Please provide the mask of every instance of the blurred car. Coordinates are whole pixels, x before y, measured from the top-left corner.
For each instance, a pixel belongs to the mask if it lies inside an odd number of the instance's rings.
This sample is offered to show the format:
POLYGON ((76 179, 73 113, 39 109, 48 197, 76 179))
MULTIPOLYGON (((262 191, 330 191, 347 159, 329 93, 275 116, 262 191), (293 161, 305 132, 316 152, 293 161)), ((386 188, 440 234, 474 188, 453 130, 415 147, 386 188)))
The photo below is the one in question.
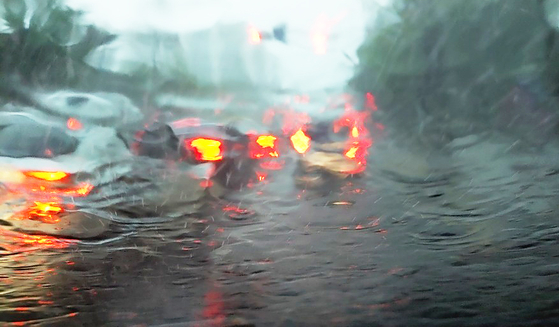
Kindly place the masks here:
POLYGON ((62 91, 50 94, 36 94, 30 95, 35 106, 18 106, 7 104, 0 113, 0 166, 2 170, 0 182, 21 191, 56 193, 60 195, 84 196, 94 187, 90 184, 83 184, 79 177, 90 174, 98 168, 109 163, 131 156, 123 136, 131 126, 137 126, 142 118, 140 111, 123 95, 102 93, 88 94, 68 91, 62 91))
POLYGON ((366 167, 368 152, 373 143, 369 127, 371 114, 369 109, 357 111, 347 102, 346 107, 342 112, 334 111, 340 116, 332 120, 318 120, 314 123, 308 114, 290 109, 275 108, 265 111, 259 128, 241 127, 234 124, 221 124, 213 122, 207 122, 195 116, 178 119, 169 117, 157 120, 136 133, 131 148, 135 154, 153 158, 184 162, 195 165, 205 163, 213 163, 212 178, 227 187, 238 187, 250 181, 262 181, 265 171, 282 169, 285 159, 295 158, 304 172, 317 170, 344 177, 363 173, 366 167))

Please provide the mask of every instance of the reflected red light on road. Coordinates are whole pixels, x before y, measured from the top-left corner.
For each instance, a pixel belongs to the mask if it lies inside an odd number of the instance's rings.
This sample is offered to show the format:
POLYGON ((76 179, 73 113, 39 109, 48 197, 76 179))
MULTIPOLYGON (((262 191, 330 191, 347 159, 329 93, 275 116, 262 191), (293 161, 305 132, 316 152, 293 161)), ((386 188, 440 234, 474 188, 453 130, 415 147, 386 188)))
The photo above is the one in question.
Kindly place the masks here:
POLYGON ((222 210, 226 212, 244 213, 246 213, 246 210, 233 205, 224 206, 222 210))
POLYGON ((72 117, 68 119, 66 124, 68 129, 76 131, 77 130, 81 130, 83 127, 82 123, 77 119, 72 117))
POLYGON ((2 238, 2 242, 1 246, 11 252, 20 252, 32 250, 36 248, 43 249, 60 249, 65 248, 74 243, 74 241, 66 239, 43 235, 29 235, 21 233, 9 231, 4 229, 0 229, 0 235, 2 238))
POLYGON ((59 204, 55 202, 41 202, 35 201, 33 205, 22 213, 27 216, 27 218, 34 220, 39 220, 45 223, 49 223, 52 224, 57 223, 61 220, 58 215, 64 212, 63 207, 59 204))
POLYGON ((247 32, 248 32, 249 42, 251 44, 257 44, 261 43, 262 39, 262 35, 261 34, 256 27, 252 26, 249 26, 247 32))
POLYGON ((41 185, 31 188, 31 192, 39 192, 45 194, 49 194, 61 196, 78 197, 82 197, 86 196, 93 190, 94 186, 91 184, 83 182, 79 184, 75 187, 63 188, 51 188, 41 185))
POLYGON ((86 182, 82 182, 76 185, 65 187, 59 183, 54 184, 50 182, 58 182, 63 181, 70 175, 62 172, 31 172, 29 171, 21 173, 26 176, 33 178, 21 181, 15 181, 9 184, 11 187, 18 191, 35 193, 42 196, 44 195, 76 197, 83 197, 88 195, 93 190, 94 186, 91 184, 86 182))
POLYGON ((310 147, 310 142, 311 140, 309 136, 305 134, 305 133, 301 128, 290 137, 290 139, 294 149, 299 153, 302 154, 306 153, 310 147))
POLYGON ((194 155, 197 160, 204 161, 218 161, 223 158, 222 151, 222 142, 218 140, 213 139, 201 138, 197 138, 192 140, 188 144, 193 150, 194 155))

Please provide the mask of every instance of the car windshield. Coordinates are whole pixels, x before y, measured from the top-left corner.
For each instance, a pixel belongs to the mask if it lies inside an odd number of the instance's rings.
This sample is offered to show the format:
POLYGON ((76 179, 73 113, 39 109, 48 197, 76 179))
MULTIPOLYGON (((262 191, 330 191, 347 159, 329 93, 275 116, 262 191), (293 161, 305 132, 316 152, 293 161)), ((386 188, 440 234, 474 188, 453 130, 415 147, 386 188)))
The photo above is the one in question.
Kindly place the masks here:
POLYGON ((0 6, 0 326, 559 326, 558 284, 559 122, 559 0, 204 0, 2 0, 0 6))

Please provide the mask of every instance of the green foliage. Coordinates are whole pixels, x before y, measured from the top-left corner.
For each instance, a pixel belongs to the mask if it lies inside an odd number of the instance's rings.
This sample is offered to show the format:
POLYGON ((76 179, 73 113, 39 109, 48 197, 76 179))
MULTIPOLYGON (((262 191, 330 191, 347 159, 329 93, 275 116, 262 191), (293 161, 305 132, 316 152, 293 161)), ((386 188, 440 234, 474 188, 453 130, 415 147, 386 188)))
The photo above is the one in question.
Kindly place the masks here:
POLYGON ((78 82, 77 72, 84 66, 83 60, 86 55, 104 43, 111 41, 113 37, 94 28, 81 25, 80 21, 82 13, 65 6, 59 0, 38 0, 34 2, 37 8, 27 8, 25 2, 20 0, 5 0, 4 5, 4 19, 8 27, 8 32, 0 35, 0 65, 2 78, 15 77, 24 83, 32 85, 54 85, 67 86, 78 82), (26 15, 31 15, 27 22, 26 15))
POLYGON ((394 9, 401 20, 373 32, 359 50, 360 66, 352 83, 357 89, 375 92, 379 101, 388 107, 402 105, 406 107, 421 105, 425 110, 455 108, 460 111, 473 108, 487 109, 492 100, 497 101, 509 90, 511 85, 523 79, 541 75, 546 69, 546 52, 551 28, 546 24, 539 1, 507 0, 466 1, 462 0, 402 0, 396 2, 394 9), (467 92, 472 96, 460 96, 467 92))

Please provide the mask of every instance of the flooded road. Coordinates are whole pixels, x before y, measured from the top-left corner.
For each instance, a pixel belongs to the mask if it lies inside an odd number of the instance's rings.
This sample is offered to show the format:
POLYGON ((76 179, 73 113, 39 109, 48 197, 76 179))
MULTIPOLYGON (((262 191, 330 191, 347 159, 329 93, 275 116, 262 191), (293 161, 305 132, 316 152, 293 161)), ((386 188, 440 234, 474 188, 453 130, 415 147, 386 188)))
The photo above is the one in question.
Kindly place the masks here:
POLYGON ((5 24, 1 48, 0 103, 0 326, 168 326, 172 327, 311 326, 559 326, 559 125, 557 80, 559 29, 556 1, 470 1, 344 1, 307 2, 217 1, 196 5, 182 1, 144 1, 141 6, 123 1, 71 1, 77 11, 51 1, 6 1, 2 7, 5 24))
POLYGON ((363 177, 312 183, 298 170, 296 160, 286 160, 283 170, 273 171, 260 181, 234 191, 207 191, 177 212, 175 204, 165 207, 158 197, 179 178, 167 178, 146 159, 137 158, 135 174, 161 183, 149 183, 132 177, 104 185, 77 204, 103 226, 88 237, 60 237, 17 232, 6 219, 1 231, 0 284, 1 319, 8 326, 421 326, 551 326, 559 323, 559 260, 557 208, 559 193, 559 148, 551 143, 535 152, 513 147, 514 141, 499 135, 482 136, 459 140, 443 151, 422 151, 386 137, 378 140, 371 149, 370 162, 363 177))

